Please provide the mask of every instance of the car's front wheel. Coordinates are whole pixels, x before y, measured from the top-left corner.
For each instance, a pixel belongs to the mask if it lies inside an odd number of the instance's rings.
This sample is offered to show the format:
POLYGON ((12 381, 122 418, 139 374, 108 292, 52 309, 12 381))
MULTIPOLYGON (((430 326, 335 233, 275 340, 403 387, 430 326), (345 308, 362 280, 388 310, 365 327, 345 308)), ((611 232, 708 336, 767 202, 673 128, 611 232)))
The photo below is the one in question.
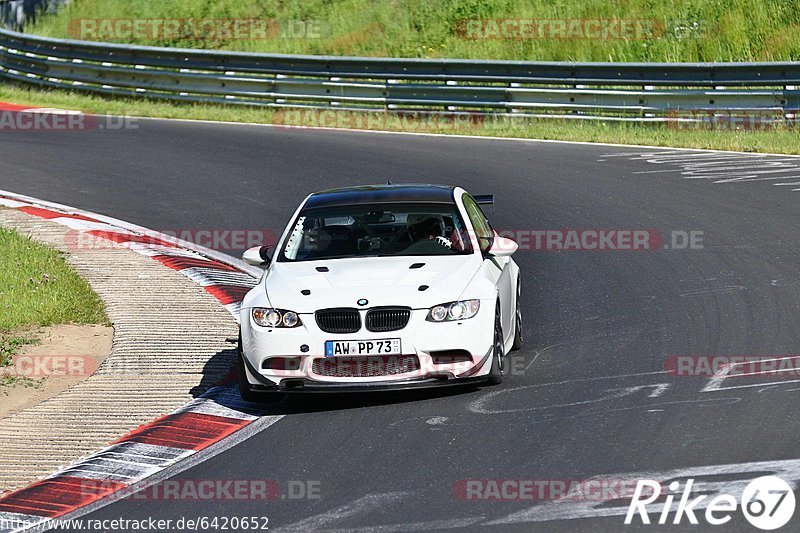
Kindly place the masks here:
POLYGON ((489 384, 497 384, 501 383, 503 378, 504 348, 502 327, 500 305, 499 300, 496 305, 494 330, 493 334, 492 361, 488 380, 489 384))

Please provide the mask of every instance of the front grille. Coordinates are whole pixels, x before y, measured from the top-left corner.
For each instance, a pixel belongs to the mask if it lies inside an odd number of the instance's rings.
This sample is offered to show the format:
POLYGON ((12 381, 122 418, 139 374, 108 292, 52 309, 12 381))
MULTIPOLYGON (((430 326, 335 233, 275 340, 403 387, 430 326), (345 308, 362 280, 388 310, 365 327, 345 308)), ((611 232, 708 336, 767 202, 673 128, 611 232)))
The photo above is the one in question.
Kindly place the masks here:
POLYGON ((312 370, 315 374, 328 377, 370 377, 387 376, 408 373, 416 371, 420 368, 419 360, 416 355, 396 355, 394 356, 368 356, 346 357, 341 356, 323 359, 317 359, 313 361, 312 370))
POLYGON ((377 308, 369 310, 366 315, 366 329, 373 332, 383 332, 394 331, 402 329, 406 326, 410 318, 411 308, 401 307, 388 307, 384 308, 377 308))
POLYGON ((315 313, 315 317, 317 324, 321 330, 330 333, 353 333, 358 332, 361 328, 361 322, 359 310, 351 308, 336 308, 320 310, 315 313))

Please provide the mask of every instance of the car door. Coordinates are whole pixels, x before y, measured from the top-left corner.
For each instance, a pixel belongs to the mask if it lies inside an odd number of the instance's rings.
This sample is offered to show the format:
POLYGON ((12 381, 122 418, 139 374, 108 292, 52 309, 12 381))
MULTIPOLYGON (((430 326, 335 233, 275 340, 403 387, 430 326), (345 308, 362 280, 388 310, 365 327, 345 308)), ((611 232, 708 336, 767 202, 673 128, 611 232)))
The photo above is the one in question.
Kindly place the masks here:
POLYGON ((507 340, 513 329, 514 314, 513 307, 515 294, 511 269, 509 267, 510 257, 495 257, 488 253, 494 242, 496 235, 480 206, 469 194, 464 193, 462 200, 468 217, 473 227, 484 261, 482 273, 497 286, 501 305, 501 319, 504 334, 507 340))

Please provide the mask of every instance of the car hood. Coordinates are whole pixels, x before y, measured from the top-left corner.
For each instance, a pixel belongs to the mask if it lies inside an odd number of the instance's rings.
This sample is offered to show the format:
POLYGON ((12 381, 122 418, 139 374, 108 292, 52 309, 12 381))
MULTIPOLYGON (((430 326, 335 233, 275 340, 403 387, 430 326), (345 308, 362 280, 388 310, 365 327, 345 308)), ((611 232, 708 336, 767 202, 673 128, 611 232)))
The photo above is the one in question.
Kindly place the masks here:
POLYGON ((407 306, 415 309, 431 307, 438 304, 458 299, 480 267, 481 260, 472 254, 463 256, 387 257, 355 258, 299 262, 276 262, 272 264, 265 279, 266 292, 271 305, 278 308, 290 309, 299 313, 312 313, 319 309, 335 307, 359 307, 357 301, 361 299, 369 300, 365 307, 388 306, 407 306), (327 267, 328 272, 319 272, 320 267, 327 267), (429 287, 423 291, 418 290, 423 284, 429 287), (311 291, 305 296, 301 291, 311 291))

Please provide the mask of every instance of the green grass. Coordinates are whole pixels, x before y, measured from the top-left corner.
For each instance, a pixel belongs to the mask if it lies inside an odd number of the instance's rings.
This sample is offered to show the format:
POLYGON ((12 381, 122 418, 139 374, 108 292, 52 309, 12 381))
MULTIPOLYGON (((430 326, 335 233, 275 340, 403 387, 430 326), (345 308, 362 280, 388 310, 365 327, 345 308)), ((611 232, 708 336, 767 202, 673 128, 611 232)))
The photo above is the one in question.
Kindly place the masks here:
POLYGON ((20 347, 38 343, 39 339, 33 336, 27 335, 4 335, 0 334, 0 368, 9 366, 12 362, 12 358, 17 352, 20 347))
MULTIPOLYGON (((12 230, 0 228, 0 367, 8 366, 20 347, 39 341, 30 331, 38 327, 67 323, 82 324, 108 324, 102 301, 66 262, 59 252, 23 236, 12 230)), ((20 381, 13 376, 3 376, 0 385, 9 385, 20 381)))
POLYGON ((20 386, 38 388, 42 385, 44 380, 35 380, 27 377, 7 375, 0 375, 0 395, 7 396, 8 392, 5 388, 20 386))
MULTIPOLYGON (((151 117, 183 118, 204 120, 310 126, 331 124, 364 129, 385 129, 473 135, 630 144, 775 153, 800 154, 797 130, 786 129, 753 131, 709 130, 678 130, 659 124, 630 124, 607 121, 585 121, 558 119, 514 119, 489 121, 475 124, 467 128, 422 129, 411 123, 409 128, 400 120, 369 120, 363 115, 341 114, 342 119, 319 122, 302 114, 298 117, 293 112, 277 112, 269 109, 232 106, 174 104, 137 99, 110 99, 58 90, 43 91, 0 84, 0 100, 39 106, 81 109, 89 112, 151 117)), ((147 125, 137 124, 141 129, 147 125)))
POLYGON ((796 0, 380 0, 158 0, 75 0, 55 15, 42 17, 30 31, 49 36, 67 38, 75 36, 76 31, 70 32, 70 22, 77 19, 135 18, 142 19, 240 18, 271 19, 281 22, 304 21, 320 28, 320 36, 311 38, 274 38, 253 40, 175 38, 121 39, 116 41, 150 45, 225 49, 266 52, 405 57, 602 61, 759 61, 800 59, 800 11, 796 0), (656 37, 647 39, 466 39, 458 29, 462 20, 500 18, 543 19, 634 19, 655 21, 656 37))

